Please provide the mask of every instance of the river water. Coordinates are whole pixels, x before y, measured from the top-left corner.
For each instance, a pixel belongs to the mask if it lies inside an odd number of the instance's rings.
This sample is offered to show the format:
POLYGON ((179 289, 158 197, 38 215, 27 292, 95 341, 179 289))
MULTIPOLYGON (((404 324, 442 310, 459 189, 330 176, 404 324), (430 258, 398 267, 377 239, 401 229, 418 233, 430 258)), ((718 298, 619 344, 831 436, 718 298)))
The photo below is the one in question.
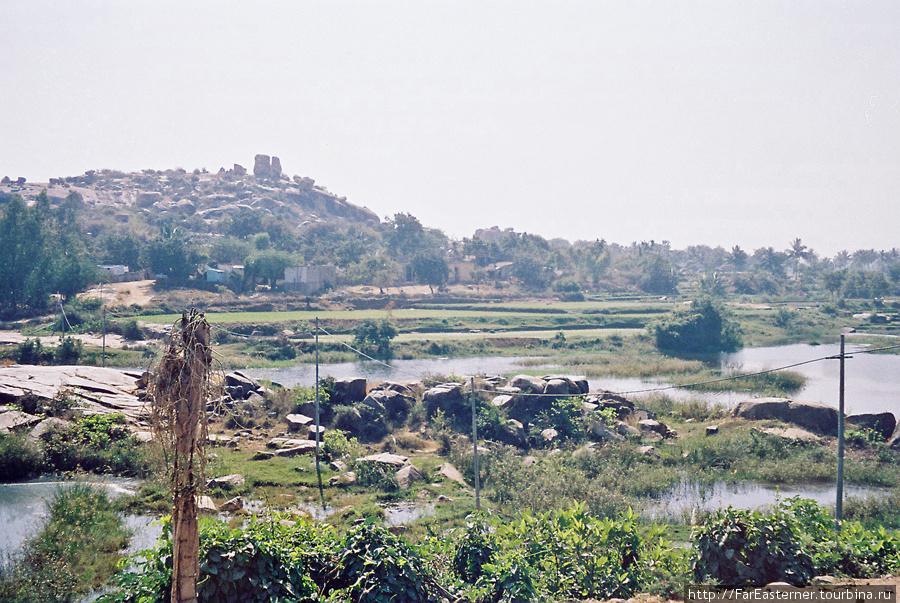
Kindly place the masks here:
MULTIPOLYGON (((403 381, 415 380, 431 375, 509 375, 525 370, 524 361, 529 360, 529 369, 534 369, 533 358, 513 357, 477 357, 403 360, 392 360, 387 365, 370 361, 320 365, 319 375, 340 378, 364 377, 372 381, 394 380, 403 381)), ((845 395, 846 413, 851 414, 890 411, 896 413, 900 407, 900 355, 856 353, 845 362, 846 391, 845 395)), ((839 344, 818 345, 796 344, 773 347, 748 348, 735 353, 721 355, 721 365, 724 370, 740 370, 748 372, 772 369, 839 354, 839 344)), ((806 386, 793 397, 801 401, 817 402, 838 407, 839 364, 838 360, 822 360, 789 369, 807 376, 806 386)), ((297 385, 315 385, 315 367, 311 365, 297 365, 289 367, 269 369, 249 369, 245 372, 255 377, 273 381, 289 387, 297 385)), ((592 390, 604 389, 639 398, 671 384, 654 380, 599 378, 589 380, 592 390)), ((675 388, 663 390, 665 394, 678 400, 700 398, 730 406, 748 398, 748 394, 739 392, 707 393, 675 388)), ((560 367, 549 362, 543 368, 550 372, 559 371, 560 367)), ((847 352, 859 352, 863 346, 847 346, 847 352)))

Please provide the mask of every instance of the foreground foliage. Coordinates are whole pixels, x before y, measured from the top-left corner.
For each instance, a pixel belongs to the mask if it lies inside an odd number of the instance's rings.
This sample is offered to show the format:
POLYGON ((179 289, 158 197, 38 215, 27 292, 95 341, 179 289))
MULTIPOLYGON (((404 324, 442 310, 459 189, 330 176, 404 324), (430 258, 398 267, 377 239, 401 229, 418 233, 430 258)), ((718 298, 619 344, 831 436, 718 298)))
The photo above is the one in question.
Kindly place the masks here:
POLYGON ((48 504, 49 520, 37 535, 26 543, 22 551, 12 558, 10 567, 0 567, 0 600, 11 603, 50 603, 75 601, 78 595, 100 586, 114 573, 120 550, 127 544, 127 532, 119 515, 114 511, 106 494, 88 485, 78 485, 60 490, 48 504))
POLYGON ((769 513, 728 508, 717 512, 691 535, 695 546, 692 567, 694 580, 699 583, 708 582, 731 585, 759 585, 781 580, 799 587, 808 584, 813 576, 821 574, 835 574, 856 577, 872 577, 896 572, 900 567, 900 531, 889 531, 882 527, 867 531, 859 522, 845 521, 836 532, 833 518, 824 508, 812 501, 798 497, 782 501, 769 513))

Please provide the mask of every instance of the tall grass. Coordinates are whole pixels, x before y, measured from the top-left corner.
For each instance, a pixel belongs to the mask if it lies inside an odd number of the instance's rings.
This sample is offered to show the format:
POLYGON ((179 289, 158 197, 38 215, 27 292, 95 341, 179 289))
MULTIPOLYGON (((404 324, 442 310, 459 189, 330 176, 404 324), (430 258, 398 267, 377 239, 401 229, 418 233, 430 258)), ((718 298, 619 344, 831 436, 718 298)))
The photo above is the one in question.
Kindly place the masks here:
POLYGON ((10 563, 0 568, 0 600, 11 603, 61 603, 75 600, 75 596, 103 585, 115 571, 121 550, 127 545, 128 535, 121 518, 114 510, 106 493, 88 485, 76 485, 60 489, 48 504, 49 520, 37 535, 26 543, 21 552, 14 556, 10 563))

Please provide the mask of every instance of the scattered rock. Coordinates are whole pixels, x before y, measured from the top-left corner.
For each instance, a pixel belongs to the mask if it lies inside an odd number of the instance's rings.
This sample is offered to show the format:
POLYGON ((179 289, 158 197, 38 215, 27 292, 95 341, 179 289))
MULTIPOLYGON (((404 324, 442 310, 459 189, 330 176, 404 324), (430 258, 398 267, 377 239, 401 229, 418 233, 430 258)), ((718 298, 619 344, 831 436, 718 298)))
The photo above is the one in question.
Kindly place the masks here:
POLYGON ((656 450, 654 446, 648 445, 637 447, 637 452, 639 455, 649 457, 658 460, 662 457, 659 454, 656 450))
POLYGON ((544 381, 537 377, 526 375, 516 375, 509 382, 509 386, 517 388, 521 391, 526 393, 539 394, 544 393, 544 381))
POLYGON ((732 411, 732 416, 752 420, 760 420, 771 419, 794 424, 819 434, 833 436, 837 434, 838 413, 836 409, 822 404, 807 402, 798 402, 783 398, 763 398, 741 402, 732 411))
POLYGON ((358 458, 356 462, 369 463, 378 463, 401 468, 409 463, 408 457, 384 452, 381 453, 358 458))
POLYGON ((271 451, 261 450, 255 453, 250 459, 255 461, 262 460, 269 460, 275 457, 275 453, 271 451))
POLYGON ((450 463, 445 463, 439 468, 439 474, 446 479, 456 482, 467 487, 468 485, 465 481, 461 473, 450 463))
POLYGON ((307 428, 310 424, 314 423, 314 419, 308 416, 301 414, 288 414, 285 418, 289 431, 299 431, 307 428))
POLYGON ((331 477, 328 482, 328 485, 332 487, 337 486, 345 486, 355 484, 357 480, 357 476, 355 472, 351 471, 335 476, 331 477))
POLYGON ((408 464, 400 469, 395 473, 395 478, 400 488, 404 490, 409 489, 413 482, 419 481, 423 481, 423 476, 419 469, 412 464, 408 464))
POLYGON ((234 371, 225 375, 225 390, 233 400, 243 400, 249 397, 253 393, 257 392, 261 387, 259 383, 254 379, 239 371, 234 371))
POLYGON ((60 431, 65 431, 71 426, 71 422, 55 417, 49 417, 39 422, 28 434, 28 439, 32 441, 39 441, 43 435, 49 431, 53 430, 60 431))
POLYGON ((442 494, 443 495, 438 495, 438 496, 435 500, 436 504, 440 504, 451 503, 453 502, 453 499, 442 494))
POLYGON ((431 417, 439 410, 450 416, 455 416, 468 404, 461 385, 457 383, 448 383, 439 385, 431 388, 424 392, 423 399, 428 416, 431 417))
POLYGON ((215 514, 219 512, 213 500, 208 496, 202 495, 204 496, 199 496, 197 500, 198 510, 199 513, 215 514))
POLYGON ((231 499, 223 503, 219 508, 220 511, 225 512, 234 512, 244 509, 243 499, 239 496, 231 499))
POLYGON ((508 419, 504 425, 503 425, 500 439, 505 443, 522 448, 525 448, 527 444, 526 432, 522 423, 514 419, 508 419))
POLYGON ((553 428, 547 428, 541 431, 541 438, 547 443, 551 443, 558 439, 559 435, 557 430, 553 428))
POLYGON ((627 437, 640 437, 641 433, 639 429, 629 424, 622 421, 617 421, 616 426, 616 432, 620 435, 627 437))
POLYGON ((762 429, 760 432, 790 440, 794 440, 808 442, 815 442, 819 441, 820 437, 809 431, 795 427, 780 428, 776 427, 762 429))
POLYGON ((348 404, 362 401, 367 396, 367 380, 364 378, 353 378, 351 379, 336 379, 334 383, 337 399, 331 402, 341 404, 348 404))
POLYGON ((207 483, 207 488, 221 487, 230 488, 236 488, 245 485, 245 478, 239 474, 231 474, 229 475, 211 479, 207 483))
POLYGON ((706 435, 709 436, 715 435, 719 433, 719 426, 717 425, 708 425, 710 426, 706 426, 705 431, 706 435))
POLYGON ((314 425, 310 425, 307 431, 307 435, 308 439, 315 441, 318 432, 319 441, 321 442, 324 435, 326 431, 325 427, 321 425, 318 428, 314 425))
POLYGON ((882 413, 872 413, 852 415, 845 417, 845 423, 863 429, 870 429, 878 434, 885 440, 889 440, 897 427, 897 422, 893 413, 889 412, 882 413))
POLYGON ((275 456, 290 457, 306 454, 314 453, 316 448, 315 441, 305 440, 303 444, 284 448, 277 449, 275 452, 275 456))
POLYGON ((329 463, 329 468, 334 471, 341 472, 346 471, 347 467, 346 463, 340 460, 335 460, 329 463))
POLYGON ((590 424, 589 431, 590 436, 596 441, 601 442, 621 442, 625 440, 624 436, 609 428, 605 423, 599 420, 595 420, 590 424))
POLYGON ((670 437, 671 432, 665 424, 653 419, 644 419, 639 421, 638 422, 638 428, 643 432, 655 433, 663 437, 663 438, 670 437))
POLYGON ((17 410, 11 410, 0 415, 0 434, 4 434, 16 431, 24 430, 41 422, 41 418, 38 416, 27 414, 17 410))

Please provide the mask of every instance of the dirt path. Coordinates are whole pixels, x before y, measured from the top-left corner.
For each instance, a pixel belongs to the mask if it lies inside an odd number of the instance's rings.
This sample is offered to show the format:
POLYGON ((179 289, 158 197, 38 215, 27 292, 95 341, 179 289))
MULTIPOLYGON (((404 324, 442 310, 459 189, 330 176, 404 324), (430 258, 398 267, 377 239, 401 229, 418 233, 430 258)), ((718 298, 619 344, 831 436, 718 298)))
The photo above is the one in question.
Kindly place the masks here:
POLYGON ((131 305, 146 306, 151 302, 155 294, 153 287, 154 280, 137 281, 118 283, 111 283, 102 285, 102 296, 100 287, 93 288, 79 295, 80 298, 102 298, 107 305, 131 305))

